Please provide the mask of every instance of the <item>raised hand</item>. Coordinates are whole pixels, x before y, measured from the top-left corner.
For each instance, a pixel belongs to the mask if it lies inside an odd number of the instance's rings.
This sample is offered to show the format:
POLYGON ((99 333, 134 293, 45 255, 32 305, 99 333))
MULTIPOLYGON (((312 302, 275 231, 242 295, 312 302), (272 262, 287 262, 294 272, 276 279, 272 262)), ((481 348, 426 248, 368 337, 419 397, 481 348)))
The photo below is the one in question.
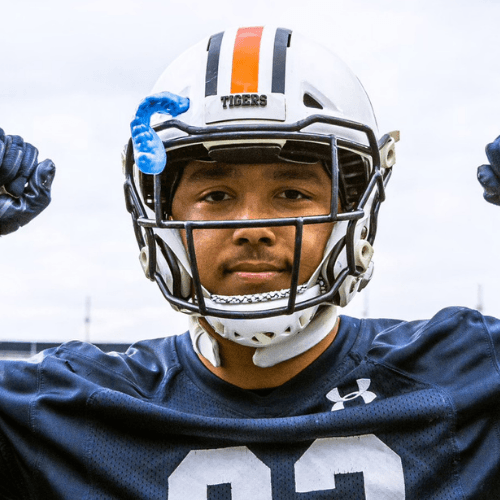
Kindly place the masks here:
POLYGON ((25 143, 21 137, 5 135, 4 131, 0 128, 0 235, 5 235, 15 231, 20 227, 28 223, 47 207, 50 202, 50 191, 53 178, 55 174, 55 166, 51 160, 46 160, 40 163, 37 162, 38 150, 29 143, 25 143))
POLYGON ((493 204, 500 205, 500 136, 494 141, 486 146, 486 154, 490 164, 486 164, 479 167, 477 175, 480 183, 484 189, 484 195, 485 200, 493 204))

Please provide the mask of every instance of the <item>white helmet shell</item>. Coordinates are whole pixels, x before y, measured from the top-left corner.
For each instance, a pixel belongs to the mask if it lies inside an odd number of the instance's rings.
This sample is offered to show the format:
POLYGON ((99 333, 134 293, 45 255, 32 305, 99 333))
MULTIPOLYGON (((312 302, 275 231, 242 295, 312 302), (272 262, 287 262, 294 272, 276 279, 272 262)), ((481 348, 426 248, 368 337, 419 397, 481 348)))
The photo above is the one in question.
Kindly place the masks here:
MULTIPOLYGON (((167 67, 154 86, 152 94, 168 91, 190 99, 190 108, 181 118, 188 125, 202 127, 213 123, 222 124, 236 120, 240 122, 252 121, 294 123, 316 113, 345 119, 368 126, 378 136, 377 125, 370 101, 360 82, 350 69, 336 54, 296 32, 271 26, 231 29, 203 40, 182 54, 167 67), (259 46, 253 61, 247 53, 246 59, 238 58, 237 47, 250 39, 259 46), (239 75, 238 66, 247 65, 256 64, 252 80, 248 82, 249 74, 239 75), (238 77, 248 79, 242 84, 237 81, 238 77)), ((366 135, 352 129, 326 127, 316 124, 313 128, 330 136, 335 131, 337 136, 367 145, 366 135)), ((153 125, 161 123, 165 118, 157 114, 152 121, 153 125)), ((247 46, 240 49, 250 51, 252 47, 247 46)))

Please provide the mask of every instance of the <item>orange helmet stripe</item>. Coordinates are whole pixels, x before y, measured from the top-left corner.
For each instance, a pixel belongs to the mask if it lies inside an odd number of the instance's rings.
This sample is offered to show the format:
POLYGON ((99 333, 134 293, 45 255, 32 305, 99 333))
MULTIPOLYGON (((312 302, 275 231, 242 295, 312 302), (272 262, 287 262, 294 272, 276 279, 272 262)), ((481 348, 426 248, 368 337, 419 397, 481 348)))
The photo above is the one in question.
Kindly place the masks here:
POLYGON ((263 27, 252 27, 248 28, 240 28, 237 33, 234 47, 232 69, 231 93, 254 93, 258 91, 259 57, 263 27))

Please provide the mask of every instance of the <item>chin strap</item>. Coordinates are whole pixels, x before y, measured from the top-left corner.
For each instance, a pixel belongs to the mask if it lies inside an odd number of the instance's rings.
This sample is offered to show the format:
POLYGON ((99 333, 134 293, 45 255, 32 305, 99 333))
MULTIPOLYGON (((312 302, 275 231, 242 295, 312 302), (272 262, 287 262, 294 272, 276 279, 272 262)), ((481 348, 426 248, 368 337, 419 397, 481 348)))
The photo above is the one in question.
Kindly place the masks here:
POLYGON ((199 322, 199 317, 191 315, 189 317, 189 332, 194 350, 197 354, 202 356, 206 359, 216 368, 221 366, 220 358, 219 354, 218 343, 215 338, 204 329, 199 322))
MULTIPOLYGON (((253 357, 253 361, 256 366, 263 368, 270 367, 299 355, 305 352, 316 345, 328 335, 333 329, 338 319, 337 307, 333 306, 324 306, 319 309, 314 318, 305 328, 285 341, 273 345, 257 348, 253 357)), ((218 346, 218 342, 200 325, 198 317, 190 316, 189 323, 189 332, 195 352, 205 358, 215 367, 221 367, 221 362, 218 346)))

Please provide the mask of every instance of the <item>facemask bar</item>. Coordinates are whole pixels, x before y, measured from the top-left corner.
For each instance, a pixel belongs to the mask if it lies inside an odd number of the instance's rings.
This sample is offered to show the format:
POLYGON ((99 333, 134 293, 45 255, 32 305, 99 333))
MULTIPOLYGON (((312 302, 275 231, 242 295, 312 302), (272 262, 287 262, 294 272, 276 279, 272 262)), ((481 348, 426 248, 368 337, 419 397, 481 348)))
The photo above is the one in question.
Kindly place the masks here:
POLYGON ((335 304, 339 289, 348 275, 358 276, 361 272, 356 269, 354 251, 356 223, 365 216, 364 207, 376 189, 375 198, 371 206, 369 242, 373 242, 376 229, 376 218, 380 204, 385 198, 385 187, 391 170, 381 171, 379 147, 373 130, 365 125, 347 120, 321 115, 313 115, 293 124, 256 125, 252 124, 203 127, 194 127, 177 120, 170 120, 155 127, 156 132, 169 129, 176 129, 188 135, 163 142, 168 154, 168 150, 194 144, 227 141, 242 143, 251 140, 292 140, 330 145, 332 176, 330 213, 326 215, 289 218, 218 221, 176 221, 164 216, 164 203, 161 196, 161 174, 154 176, 154 219, 149 218, 138 191, 134 177, 134 159, 130 141, 128 146, 125 161, 125 196, 128 210, 131 214, 136 236, 142 254, 147 251, 146 275, 157 283, 166 299, 179 310, 204 316, 239 319, 255 319, 290 314, 323 303, 335 304), (295 243, 290 292, 287 306, 261 311, 226 311, 205 306, 203 289, 199 276, 193 237, 193 230, 204 229, 255 227, 275 227, 280 226, 295 226, 295 243), (297 293, 303 224, 348 221, 346 236, 339 241, 333 250, 327 272, 330 289, 316 297, 297 303, 297 293), (349 212, 338 214, 339 176, 339 166, 337 150, 339 146, 372 157, 372 166, 368 184, 355 208, 349 212), (175 256, 165 243, 154 233, 153 228, 185 229, 186 233, 187 247, 196 299, 183 298, 180 292, 180 272, 175 256), (318 123, 356 130, 365 135, 369 146, 329 135, 304 131, 305 127, 318 123), (170 291, 163 276, 157 270, 157 243, 173 274, 173 289, 170 291), (334 279, 333 264, 345 246, 348 264, 334 279))

